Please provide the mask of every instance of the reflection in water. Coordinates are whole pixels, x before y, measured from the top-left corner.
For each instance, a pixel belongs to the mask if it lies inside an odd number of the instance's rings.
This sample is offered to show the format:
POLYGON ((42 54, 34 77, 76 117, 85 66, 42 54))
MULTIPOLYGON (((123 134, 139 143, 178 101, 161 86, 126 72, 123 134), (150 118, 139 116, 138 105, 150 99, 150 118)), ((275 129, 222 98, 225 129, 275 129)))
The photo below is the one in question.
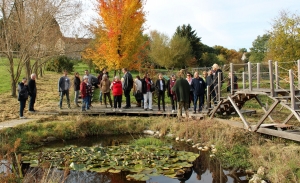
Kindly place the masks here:
MULTIPOLYGON (((152 177, 147 181, 127 181, 126 176, 130 172, 123 172, 119 174, 89 172, 67 171, 52 169, 43 169, 32 168, 28 170, 23 182, 27 183, 42 182, 53 182, 76 183, 247 183, 245 172, 241 171, 238 172, 238 169, 228 170, 224 170, 217 159, 209 157, 209 152, 201 152, 201 155, 195 160, 193 168, 186 172, 183 176, 178 179, 173 179, 163 176, 152 177), (46 180, 53 180, 51 181, 44 181, 46 180)), ((139 138, 140 137, 126 136, 106 136, 104 137, 96 137, 73 140, 62 143, 48 144, 47 147, 64 147, 68 145, 85 146, 92 146, 101 144, 103 146, 109 146, 123 144, 127 144, 131 140, 139 138)), ((173 143, 172 145, 174 149, 182 151, 199 152, 184 142, 181 143, 173 143)), ((38 150, 42 152, 42 149, 38 150)))

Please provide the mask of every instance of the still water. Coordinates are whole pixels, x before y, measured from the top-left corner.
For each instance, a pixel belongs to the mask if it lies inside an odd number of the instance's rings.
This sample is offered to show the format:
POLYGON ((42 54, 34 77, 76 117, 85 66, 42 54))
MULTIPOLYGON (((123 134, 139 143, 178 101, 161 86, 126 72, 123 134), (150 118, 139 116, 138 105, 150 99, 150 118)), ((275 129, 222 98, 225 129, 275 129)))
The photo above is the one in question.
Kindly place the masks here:
MULTIPOLYGON (((123 172, 119 174, 106 173, 86 172, 82 172, 74 171, 66 172, 58 170, 53 170, 48 173, 49 178, 55 179, 59 182, 74 183, 139 183, 179 183, 183 182, 190 183, 243 183, 248 182, 246 175, 243 171, 239 171, 227 170, 223 169, 219 161, 215 158, 211 158, 207 152, 201 152, 200 156, 197 158, 193 164, 194 165, 190 172, 186 174, 184 178, 179 180, 177 179, 173 179, 163 176, 156 176, 152 177, 147 181, 127 181, 126 176, 130 172, 123 172)), ((121 144, 126 144, 130 141, 141 137, 135 136, 127 135, 125 136, 111 136, 95 137, 91 137, 80 139, 65 141, 60 141, 52 143, 45 145, 46 148, 55 148, 64 147, 69 145, 84 146, 92 146, 96 145, 109 146, 113 146, 121 144)), ((179 142, 179 143, 172 141, 172 147, 178 150, 194 152, 199 152, 196 150, 189 145, 184 142, 179 142)), ((36 180, 41 179, 44 174, 40 169, 33 168, 28 171, 35 176, 31 176, 28 182, 36 180)), ((37 149, 37 151, 42 151, 42 149, 37 149)), ((171 144, 170 142, 167 144, 171 144)))

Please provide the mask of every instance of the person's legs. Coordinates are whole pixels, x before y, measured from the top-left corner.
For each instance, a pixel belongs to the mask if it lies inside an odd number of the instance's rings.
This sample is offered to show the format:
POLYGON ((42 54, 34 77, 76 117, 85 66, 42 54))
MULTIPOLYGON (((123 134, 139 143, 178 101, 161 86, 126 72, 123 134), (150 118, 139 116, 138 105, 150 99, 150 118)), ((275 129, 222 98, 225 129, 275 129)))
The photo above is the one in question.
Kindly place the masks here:
POLYGON ((26 100, 22 100, 18 101, 20 102, 20 114, 19 112, 21 118, 22 116, 23 118, 23 112, 26 104, 26 100))
POLYGON ((117 95, 118 108, 121 109, 122 95, 118 96, 117 95))
POLYGON ((144 103, 144 109, 147 109, 148 107, 148 93, 147 91, 144 95, 143 93, 144 103))
POLYGON ((69 94, 69 90, 66 90, 66 96, 67 100, 68 108, 70 108, 70 101, 69 94))
POLYGON ((116 110, 117 106, 117 96, 113 96, 114 102, 114 107, 116 110))
POLYGON ((77 107, 78 105, 78 100, 79 94, 79 90, 76 90, 74 94, 74 103, 77 107))
POLYGON ((107 93, 103 93, 104 101, 105 106, 107 107, 107 97, 108 97, 107 93))
POLYGON ((163 91, 161 97, 162 99, 163 111, 165 111, 165 93, 163 91))
POLYGON ((126 98, 126 103, 125 107, 131 107, 130 100, 130 90, 124 90, 124 94, 126 98))
POLYGON ((102 99, 103 95, 101 90, 100 88, 99 100, 102 105, 102 99))
POLYGON ((36 97, 36 95, 32 94, 34 95, 31 95, 29 102, 29 111, 34 111, 34 105, 36 97))
POLYGON ((184 102, 183 105, 185 111, 186 117, 187 120, 189 117, 189 110, 188 112, 189 106, 189 102, 184 102))
POLYGON ((184 102, 177 102, 178 105, 177 110, 177 116, 179 120, 182 118, 182 109, 183 105, 182 107, 183 103, 184 102))
POLYGON ((149 109, 152 110, 152 92, 146 92, 148 93, 148 97, 150 98, 148 98, 149 102, 149 109))
POLYGON ((194 114, 196 111, 198 98, 198 95, 194 94, 194 114))
POLYGON ((159 91, 158 94, 158 110, 160 110, 160 102, 162 98, 162 91, 159 91))
POLYGON ((62 104, 64 93, 62 90, 60 93, 60 96, 59 107, 62 108, 62 104))
POLYGON ((199 109, 198 110, 199 112, 203 110, 202 109, 204 105, 203 106, 204 100, 204 95, 203 94, 199 96, 200 101, 199 102, 199 109))
POLYGON ((172 108, 172 110, 175 110, 175 103, 174 105, 175 102, 173 98, 173 95, 170 96, 170 97, 172 108))
POLYGON ((112 102, 111 95, 109 91, 107 94, 110 106, 113 107, 112 102))

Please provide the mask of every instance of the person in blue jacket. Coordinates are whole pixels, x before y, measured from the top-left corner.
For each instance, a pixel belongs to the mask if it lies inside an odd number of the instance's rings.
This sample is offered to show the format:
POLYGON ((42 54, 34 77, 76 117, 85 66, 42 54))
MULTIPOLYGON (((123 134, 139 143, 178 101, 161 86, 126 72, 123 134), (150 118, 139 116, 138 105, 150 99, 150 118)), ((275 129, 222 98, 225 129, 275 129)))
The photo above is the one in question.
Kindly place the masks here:
POLYGON ((198 72, 195 72, 194 74, 194 78, 192 79, 191 86, 193 91, 194 97, 194 113, 193 111, 194 115, 196 113, 198 98, 199 100, 199 105, 198 112, 201 112, 204 104, 204 97, 203 97, 205 93, 206 85, 205 81, 200 77, 198 72))

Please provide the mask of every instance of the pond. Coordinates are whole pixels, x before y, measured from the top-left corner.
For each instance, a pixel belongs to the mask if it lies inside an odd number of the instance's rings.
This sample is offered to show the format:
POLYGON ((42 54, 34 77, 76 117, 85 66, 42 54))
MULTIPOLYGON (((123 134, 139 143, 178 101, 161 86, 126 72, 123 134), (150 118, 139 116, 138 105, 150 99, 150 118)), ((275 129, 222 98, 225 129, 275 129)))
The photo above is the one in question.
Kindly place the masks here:
MULTIPOLYGON (((150 183, 177 183, 181 182, 192 183, 208 183, 210 182, 215 183, 220 182, 225 183, 248 182, 246 173, 240 170, 225 170, 220 163, 215 157, 211 157, 209 153, 201 151, 199 156, 193 163, 193 167, 186 171, 186 172, 179 180, 170 178, 166 176, 152 176, 146 181, 128 181, 125 176, 132 173, 128 172, 114 173, 105 172, 101 173, 86 171, 74 171, 72 170, 68 172, 61 170, 53 169, 47 173, 48 179, 52 178, 58 182, 75 183, 109 183, 107 182, 116 183, 133 183, 137 182, 150 183)), ((122 144, 126 144, 133 139, 142 138, 139 136, 135 136, 127 135, 125 136, 114 136, 94 137, 90 137, 82 139, 63 141, 59 141, 47 144, 44 148, 63 148, 67 146, 74 145, 78 147, 83 146, 87 147, 96 146, 116 146, 122 144)), ((172 149, 175 149, 179 151, 183 151, 199 153, 199 150, 193 148, 188 144, 184 142, 166 141, 166 144, 172 144, 172 149)), ((30 177, 26 176, 24 182, 32 182, 33 179, 38 180, 45 179, 45 172, 38 168, 31 168, 28 170, 30 177)), ((41 148, 34 151, 40 152, 44 150, 41 148)))

